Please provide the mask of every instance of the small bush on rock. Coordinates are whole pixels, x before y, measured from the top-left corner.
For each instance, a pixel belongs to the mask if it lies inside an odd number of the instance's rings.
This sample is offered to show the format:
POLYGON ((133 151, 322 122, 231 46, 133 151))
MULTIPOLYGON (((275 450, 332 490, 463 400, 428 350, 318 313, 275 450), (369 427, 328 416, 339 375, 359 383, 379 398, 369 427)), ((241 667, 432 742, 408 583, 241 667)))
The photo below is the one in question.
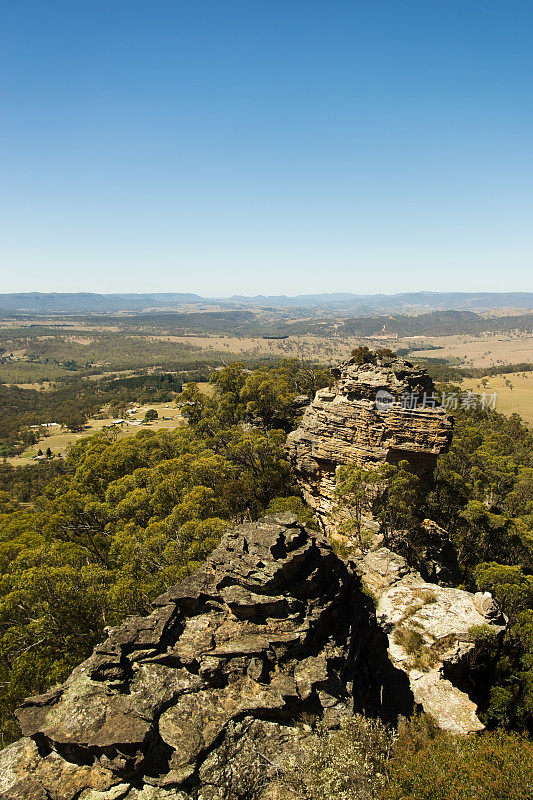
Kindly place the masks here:
POLYGON ((302 501, 302 499, 296 496, 288 496, 286 497, 277 497, 272 500, 268 506, 265 513, 268 515, 273 514, 278 514, 288 512, 295 514, 301 523, 314 530, 319 529, 314 511, 302 501))

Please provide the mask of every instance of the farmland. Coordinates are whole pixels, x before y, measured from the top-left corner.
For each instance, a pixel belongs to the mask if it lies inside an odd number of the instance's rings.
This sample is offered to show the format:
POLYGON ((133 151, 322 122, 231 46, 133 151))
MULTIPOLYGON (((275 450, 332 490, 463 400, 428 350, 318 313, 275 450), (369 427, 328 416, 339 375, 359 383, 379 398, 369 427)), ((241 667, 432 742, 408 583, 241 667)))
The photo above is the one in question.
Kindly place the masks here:
POLYGON ((493 376, 482 379, 465 379, 461 385, 462 389, 481 394, 485 392, 489 394, 496 393, 496 410, 506 415, 517 413, 531 426, 533 426, 533 371, 519 373, 510 373, 493 376))
POLYGON ((401 346, 406 346, 416 347, 416 351, 411 353, 410 358, 424 358, 437 356, 446 359, 463 367, 490 367, 505 364, 513 364, 529 362, 533 362, 533 337, 529 334, 511 334, 507 335, 497 334, 487 332, 479 336, 463 336, 459 335, 436 337, 407 337, 401 341, 401 346), (424 344, 430 345, 430 349, 424 349, 424 344))
MULTIPOLYGON (((274 365, 284 358, 329 367, 346 359, 357 345, 392 348, 409 360, 427 367, 437 381, 460 381, 464 373, 464 388, 479 392, 482 380, 488 380, 487 389, 498 392, 498 408, 505 413, 519 412, 530 424, 532 420, 529 371, 533 362, 533 337, 530 332, 530 315, 487 318, 478 315, 443 312, 418 316, 398 315, 346 319, 309 316, 308 310, 286 314, 278 309, 130 315, 3 318, 0 322, 0 389, 4 401, 0 416, 0 435, 2 454, 17 463, 27 463, 42 446, 33 442, 35 426, 55 420, 64 427, 46 437, 45 447, 61 455, 79 436, 109 428, 113 419, 124 416, 127 404, 169 403, 187 380, 206 381, 213 370, 238 360, 251 369, 263 365, 274 365), (514 365, 513 376, 488 376, 480 371, 511 372, 514 365), (81 413, 86 423, 85 429, 72 424, 81 413), (486 323, 486 332, 476 331, 486 323)), ((121 437, 133 434, 141 423, 137 418, 135 424, 115 426, 112 435, 121 437)), ((179 423, 161 418, 170 414, 159 413, 154 429, 179 423)))
POLYGON ((174 403, 151 403, 141 406, 134 406, 135 412, 126 414, 125 422, 118 422, 112 417, 88 419, 83 430, 72 432, 60 425, 48 428, 43 428, 44 435, 39 442, 28 447, 20 454, 7 459, 8 463, 14 466, 19 466, 29 463, 36 457, 39 450, 45 451, 49 448, 54 456, 65 456, 74 443, 81 438, 103 431, 112 439, 119 439, 134 435, 145 429, 153 431, 175 428, 185 422, 178 409, 174 403), (158 417, 152 421, 144 422, 145 413, 150 409, 157 411, 158 417))

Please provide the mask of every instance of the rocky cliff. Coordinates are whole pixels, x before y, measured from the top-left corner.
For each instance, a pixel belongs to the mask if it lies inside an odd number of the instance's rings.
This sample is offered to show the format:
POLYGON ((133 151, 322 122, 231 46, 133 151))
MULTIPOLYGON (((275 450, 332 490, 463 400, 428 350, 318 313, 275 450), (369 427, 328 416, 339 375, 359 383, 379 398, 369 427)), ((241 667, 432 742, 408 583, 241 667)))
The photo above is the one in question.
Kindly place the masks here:
MULTIPOLYGON (((430 520, 421 520, 415 530, 394 531, 392 549, 384 548, 379 524, 368 517, 364 524, 374 535, 365 552, 354 548, 352 557, 375 601, 377 621, 388 638, 388 653, 392 663, 407 675, 415 703, 433 716, 440 726, 455 733, 466 733, 482 729, 475 704, 464 689, 477 693, 473 675, 477 651, 474 632, 487 626, 496 634, 504 633, 506 622, 490 596, 475 595, 443 584, 452 583, 457 573, 456 555, 447 532, 430 520)), ((288 454, 304 496, 331 535, 337 535, 336 514, 332 514, 337 466, 351 462, 365 468, 407 460, 422 477, 430 477, 438 456, 449 448, 454 422, 436 402, 434 385, 426 371, 402 360, 374 358, 373 363, 356 364, 353 359, 332 370, 334 380, 328 389, 319 390, 303 417, 300 427, 288 436, 288 454)))
POLYGON ((332 509, 336 467, 342 464, 355 463, 366 468, 386 462, 396 463, 405 458, 420 473, 431 472, 438 456, 449 448, 453 430, 452 419, 436 403, 434 384, 425 370, 402 360, 377 359, 376 363, 356 364, 351 360, 332 370, 333 380, 331 387, 319 390, 310 406, 305 411, 299 428, 288 436, 288 454, 307 502, 324 520, 332 509))
MULTIPOLYGON (((308 722, 319 718, 332 728, 358 710, 391 722, 419 707, 432 714, 442 727, 457 734, 480 730, 472 671, 479 656, 474 633, 482 627, 500 635, 507 623, 490 597, 427 582, 441 579, 450 544, 446 532, 427 519, 419 526, 422 544, 399 538, 400 554, 383 547, 378 531, 370 552, 355 551, 351 560, 338 559, 326 537, 300 525, 293 514, 281 514, 231 529, 199 570, 155 600, 151 615, 126 619, 61 686, 25 701, 17 713, 24 737, 0 753, 0 799, 16 800, 231 800, 253 768, 275 780, 289 755, 297 751, 308 722)), ((332 504, 336 466, 352 461, 365 466, 407 458, 421 474, 431 470, 438 455, 449 446, 453 423, 439 407, 406 408, 405 397, 433 395, 433 385, 427 374, 404 361, 357 366, 349 362, 336 371, 332 388, 318 392, 299 429, 289 436, 289 453, 306 498, 324 519, 332 504)))
POLYGON ((333 726, 354 707, 390 718, 413 709, 406 675, 395 669, 386 655, 386 638, 375 622, 367 597, 360 590, 360 577, 333 553, 327 539, 299 525, 293 515, 280 515, 230 530, 199 571, 158 598, 149 617, 131 618, 118 627, 64 683, 44 695, 27 699, 17 713, 25 737, 0 754, 0 796, 6 800, 120 800, 214 799, 226 797, 231 783, 230 769, 246 774, 245 756, 251 747, 266 769, 271 769, 296 744, 303 719, 320 717, 333 726))
POLYGON ((431 588, 399 561, 392 564, 388 552, 374 554, 368 563, 357 565, 378 599, 378 620, 356 569, 336 557, 325 537, 301 526, 293 515, 283 514, 230 530, 202 568, 157 599, 149 617, 128 619, 108 636, 87 661, 76 668, 64 684, 25 702, 17 712, 24 737, 0 753, 0 796, 5 800, 216 800, 235 796, 235 781, 245 779, 253 763, 274 779, 286 757, 297 749, 307 721, 319 718, 332 727, 356 709, 393 721, 398 713, 409 714, 415 702, 430 710, 444 727, 461 732, 481 728, 469 697, 453 687, 454 670, 445 675, 442 668, 455 654, 475 648, 467 639, 470 626, 481 622, 500 630, 500 622, 488 607, 485 615, 476 612, 476 598, 463 591, 438 589, 451 595, 427 595, 431 588), (393 634, 402 622, 414 629, 424 623, 424 643, 416 666, 409 661, 413 656, 399 648, 393 634))

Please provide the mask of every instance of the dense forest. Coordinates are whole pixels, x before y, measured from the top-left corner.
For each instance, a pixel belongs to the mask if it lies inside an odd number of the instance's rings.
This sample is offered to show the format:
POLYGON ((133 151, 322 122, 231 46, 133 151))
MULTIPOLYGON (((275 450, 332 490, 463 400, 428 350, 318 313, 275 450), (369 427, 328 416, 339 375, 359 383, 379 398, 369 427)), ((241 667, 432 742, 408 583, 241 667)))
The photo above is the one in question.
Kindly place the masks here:
MULTIPOLYGON (((157 391, 175 396, 189 424, 170 431, 143 431, 133 437, 116 441, 104 432, 80 440, 64 458, 20 468, 0 465, 0 730, 4 745, 19 735, 12 711, 25 696, 41 692, 67 675, 92 650, 105 631, 131 614, 146 613, 154 596, 195 569, 231 523, 258 518, 267 510, 292 509, 306 522, 313 522, 313 513, 303 504, 284 454, 285 435, 299 423, 302 395, 309 396, 332 381, 328 370, 303 366, 293 359, 275 367, 248 368, 237 362, 212 373, 213 396, 201 393, 195 383, 143 377, 113 379, 105 390, 124 398, 157 391)), ((533 733, 533 435, 519 418, 473 407, 457 409, 452 449, 440 458, 430 494, 413 493, 414 482, 397 473, 390 474, 396 507, 409 506, 408 518, 430 517, 450 531, 460 566, 459 584, 470 590, 491 590, 510 620, 502 647, 489 639, 484 643, 494 668, 478 701, 489 733, 462 744, 420 719, 405 725, 397 739, 363 722, 358 730, 314 735, 305 765, 295 770, 294 781, 301 780, 301 768, 317 779, 315 797, 377 797, 381 779, 375 778, 367 794, 355 794, 353 787, 327 788, 325 781, 333 779, 325 766, 336 752, 378 774, 379 753, 386 750, 390 773, 384 798, 499 798, 524 796, 527 737, 533 733), (462 790, 443 787, 440 794, 423 794, 420 787, 428 770, 435 773, 440 763, 443 781, 452 781, 450 770, 462 775, 462 790), (505 769, 513 769, 513 794, 496 793, 505 769), (372 739, 372 757, 362 754, 361 741, 372 739), (476 794, 488 774, 493 789, 476 794)), ((87 414, 107 396, 99 388, 94 400, 66 393, 66 400, 87 414)), ((3 432, 9 428, 9 414, 3 413, 3 432)), ((2 388, 8 406, 13 389, 2 388)), ((22 413, 28 420, 34 412, 30 404, 22 413)))

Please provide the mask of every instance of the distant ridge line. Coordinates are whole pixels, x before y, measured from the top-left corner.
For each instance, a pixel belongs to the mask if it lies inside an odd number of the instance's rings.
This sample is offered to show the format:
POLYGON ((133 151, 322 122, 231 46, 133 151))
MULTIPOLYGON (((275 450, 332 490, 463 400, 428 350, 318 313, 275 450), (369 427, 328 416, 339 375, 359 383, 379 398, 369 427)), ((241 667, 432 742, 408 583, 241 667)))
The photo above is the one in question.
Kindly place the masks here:
POLYGON ((154 311, 202 305, 233 309, 244 306, 271 306, 281 308, 313 308, 365 314, 392 311, 470 310, 475 311, 487 311, 505 308, 533 309, 533 292, 439 292, 422 291, 391 294, 322 293, 294 295, 234 295, 227 297, 205 297, 192 293, 103 293, 81 292, 72 293, 48 292, 0 293, 0 312, 37 313, 107 313, 123 311, 140 312, 150 310, 154 311))

